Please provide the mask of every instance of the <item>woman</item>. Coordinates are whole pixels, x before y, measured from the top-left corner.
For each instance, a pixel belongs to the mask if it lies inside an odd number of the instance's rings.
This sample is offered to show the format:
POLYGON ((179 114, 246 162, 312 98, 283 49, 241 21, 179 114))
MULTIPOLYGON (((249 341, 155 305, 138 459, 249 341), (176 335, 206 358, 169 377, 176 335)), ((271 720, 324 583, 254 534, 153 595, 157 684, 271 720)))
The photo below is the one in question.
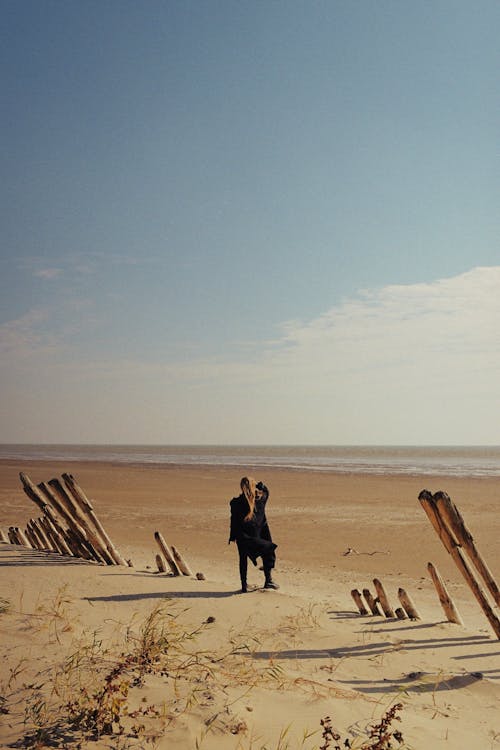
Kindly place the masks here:
POLYGON ((273 543, 266 517, 265 508, 269 495, 267 487, 261 482, 257 484, 252 477, 243 477, 240 482, 241 494, 230 501, 231 519, 229 542, 235 541, 239 552, 239 568, 242 594, 247 592, 247 573, 248 557, 257 566, 257 556, 262 558, 265 579, 264 588, 269 589, 278 589, 279 587, 272 579, 271 572, 275 565, 275 550, 277 545, 273 543))

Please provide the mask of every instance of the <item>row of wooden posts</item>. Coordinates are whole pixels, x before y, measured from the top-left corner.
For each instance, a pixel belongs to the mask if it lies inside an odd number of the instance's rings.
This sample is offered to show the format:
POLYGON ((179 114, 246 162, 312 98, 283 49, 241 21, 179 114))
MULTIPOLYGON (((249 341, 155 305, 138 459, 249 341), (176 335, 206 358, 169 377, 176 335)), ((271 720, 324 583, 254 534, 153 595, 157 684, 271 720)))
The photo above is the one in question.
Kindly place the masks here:
MULTIPOLYGON (((500 590, 492 574, 477 548, 473 538, 458 509, 452 502, 447 493, 440 491, 434 494, 424 489, 419 496, 419 500, 439 538, 462 574, 496 635, 500 640, 500 619, 493 610, 493 605, 500 606, 500 590), (487 589, 488 593, 483 589, 480 579, 482 579, 487 589), (494 605, 490 602, 488 594, 492 597, 494 605), (479 575, 479 579, 475 574, 473 567, 479 575)), ((450 621, 462 624, 461 618, 443 585, 442 599, 440 593, 440 600, 444 608, 450 608, 450 613, 454 613, 458 619, 450 621)), ((430 571, 433 581, 440 580, 439 574, 430 571)))
MULTIPOLYGON (((20 478, 25 492, 43 513, 41 517, 30 520, 24 530, 18 527, 10 527, 8 531, 8 541, 35 549, 55 552, 109 565, 129 565, 113 543, 96 514, 92 504, 72 475, 65 473, 60 477, 35 485, 26 473, 21 473, 20 478)), ((6 542, 5 532, 1 532, 0 538, 6 542)))
POLYGON ((363 588, 362 593, 357 589, 352 589, 351 594, 361 615, 367 615, 371 612, 374 615, 384 616, 388 618, 392 618, 417 620, 422 618, 408 593, 402 588, 398 588, 398 596, 401 606, 395 609, 391 605, 383 585, 379 579, 375 578, 373 581, 376 593, 375 597, 368 588, 363 588))
MULTIPOLYGON (((21 472, 20 477, 25 492, 43 513, 40 518, 30 519, 25 528, 10 526, 6 535, 0 528, 0 541, 24 546, 33 549, 54 552, 110 565, 131 565, 131 561, 126 561, 111 540, 97 516, 91 502, 73 476, 64 472, 61 477, 35 485, 27 474, 21 472)), ((176 547, 167 545, 161 533, 157 531, 154 536, 162 554, 156 554, 156 561, 159 572, 166 572, 167 565, 173 575, 193 576, 191 569, 176 547)), ((204 578, 203 574, 197 572, 196 577, 200 579, 204 578)))
MULTIPOLYGON (((458 509, 447 494, 441 491, 433 494, 424 489, 419 496, 419 500, 441 541, 461 572, 499 640, 500 638, 500 620, 492 607, 500 605, 500 590, 489 568, 480 554, 468 529, 458 509), (487 588, 486 593, 470 565, 472 564, 487 588), (488 597, 488 593, 493 600, 493 605, 488 597)), ((421 619, 417 609, 404 589, 399 588, 398 595, 401 607, 393 609, 382 584, 378 579, 373 579, 376 595, 372 594, 368 588, 351 590, 351 594, 361 615, 373 614, 387 617, 403 619, 407 616, 411 619, 421 619)), ((429 561, 427 568, 436 589, 440 603, 448 621, 464 626, 464 622, 446 587, 443 579, 434 564, 429 561)))

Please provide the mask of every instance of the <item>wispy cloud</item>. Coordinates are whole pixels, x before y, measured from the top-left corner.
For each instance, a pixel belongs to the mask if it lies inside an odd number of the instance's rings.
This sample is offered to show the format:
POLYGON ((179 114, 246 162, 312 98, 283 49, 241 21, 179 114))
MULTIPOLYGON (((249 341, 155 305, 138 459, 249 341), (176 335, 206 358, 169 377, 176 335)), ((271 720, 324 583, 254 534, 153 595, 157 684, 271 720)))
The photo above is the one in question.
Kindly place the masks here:
POLYGON ((57 278, 62 275, 63 272, 61 268, 44 268, 34 271, 34 276, 40 278, 47 280, 52 280, 57 278))
POLYGON ((500 370, 500 267, 477 268, 455 277, 411 285, 393 285, 361 291, 356 297, 342 301, 309 322, 290 321, 283 325, 275 340, 257 343, 252 350, 235 346, 226 356, 163 361, 136 356, 132 350, 126 359, 94 357, 88 350, 83 360, 76 349, 65 355, 67 340, 62 333, 49 335, 48 311, 37 310, 0 328, 0 349, 4 362, 21 365, 33 380, 32 399, 38 391, 43 400, 42 383, 70 403, 81 403, 81 418, 88 426, 88 439, 107 440, 106 434, 92 436, 98 407, 114 425, 120 425, 125 404, 130 432, 113 438, 131 442, 172 440, 196 441, 201 436, 208 441, 265 442, 373 442, 456 443, 493 442, 498 439, 497 415, 500 404, 498 377, 500 370), (30 363, 43 363, 43 368, 33 368, 30 363))

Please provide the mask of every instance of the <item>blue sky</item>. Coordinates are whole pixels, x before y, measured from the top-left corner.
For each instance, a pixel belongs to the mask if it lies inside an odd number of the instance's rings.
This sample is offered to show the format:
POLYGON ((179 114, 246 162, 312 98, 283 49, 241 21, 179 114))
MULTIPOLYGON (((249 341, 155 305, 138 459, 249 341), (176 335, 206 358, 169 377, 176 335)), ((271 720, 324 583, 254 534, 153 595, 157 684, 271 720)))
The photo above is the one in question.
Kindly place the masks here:
POLYGON ((3 0, 0 60, 3 105, 1 162, 0 441, 5 442, 498 444, 500 348, 500 260, 498 206, 498 35, 500 8, 497 2, 125 2, 31 2, 3 0))

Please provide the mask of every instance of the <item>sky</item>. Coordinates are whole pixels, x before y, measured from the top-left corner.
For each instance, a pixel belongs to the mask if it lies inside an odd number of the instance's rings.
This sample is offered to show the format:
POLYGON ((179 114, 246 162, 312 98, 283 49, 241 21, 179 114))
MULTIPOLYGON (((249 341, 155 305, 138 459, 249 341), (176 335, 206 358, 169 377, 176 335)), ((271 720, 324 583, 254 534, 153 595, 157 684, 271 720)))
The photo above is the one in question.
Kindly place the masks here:
POLYGON ((499 106, 499 5, 495 0, 412 2, 397 0, 263 1, 1 0, 0 79, 2 93, 0 209, 0 443, 499 445, 500 383, 499 106))

